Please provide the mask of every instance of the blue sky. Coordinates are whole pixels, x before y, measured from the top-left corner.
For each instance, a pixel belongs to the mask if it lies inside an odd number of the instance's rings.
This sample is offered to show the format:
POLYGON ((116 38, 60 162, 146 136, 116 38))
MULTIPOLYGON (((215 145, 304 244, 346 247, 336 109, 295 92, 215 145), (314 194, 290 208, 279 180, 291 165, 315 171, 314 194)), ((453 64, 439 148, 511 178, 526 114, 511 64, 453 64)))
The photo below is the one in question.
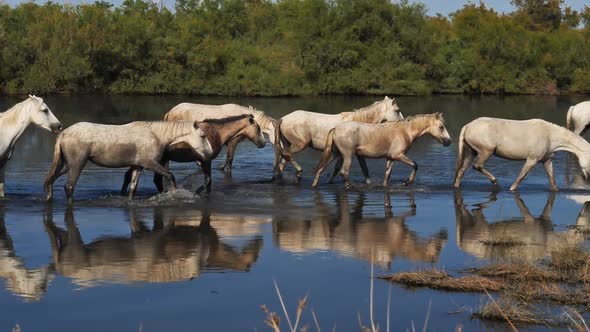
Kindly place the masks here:
MULTIPOLYGON (((479 1, 459 0, 409 0, 413 2, 420 2, 425 3, 429 10, 429 14, 433 15, 437 13, 441 13, 446 15, 462 7, 466 3, 470 2, 479 3, 479 1)), ((487 0, 483 2, 488 6, 492 7, 498 11, 503 12, 514 10, 510 4, 510 0, 487 0)), ((583 8, 585 4, 589 5, 589 0, 566 0, 565 4, 579 10, 583 8)), ((65 2, 74 4, 81 3, 91 3, 95 1, 91 0, 54 0, 54 2, 65 2)), ((0 3, 4 2, 13 5, 23 2, 24 1, 12 0, 0 0, 0 3)), ((173 6, 175 0, 164 0, 165 5, 173 6)), ((123 0, 119 0, 115 1, 108 1, 116 5, 120 4, 123 0)), ((46 0, 37 0, 36 3, 44 3, 46 0)))

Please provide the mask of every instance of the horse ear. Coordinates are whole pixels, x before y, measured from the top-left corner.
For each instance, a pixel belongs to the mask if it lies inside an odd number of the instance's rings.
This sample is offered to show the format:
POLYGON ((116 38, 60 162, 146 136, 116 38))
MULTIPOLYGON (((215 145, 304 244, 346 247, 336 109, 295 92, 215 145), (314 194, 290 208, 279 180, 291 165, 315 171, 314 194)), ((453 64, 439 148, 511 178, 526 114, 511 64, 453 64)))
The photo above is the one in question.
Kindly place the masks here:
POLYGON ((28 97, 32 99, 34 99, 34 96, 30 94, 28 94, 28 97))
POLYGON ((443 118, 442 117, 442 112, 436 112, 438 113, 434 113, 436 114, 436 118, 439 119, 443 118))
POLYGON ((392 101, 393 106, 396 102, 395 98, 392 98, 394 99, 391 99, 392 101))

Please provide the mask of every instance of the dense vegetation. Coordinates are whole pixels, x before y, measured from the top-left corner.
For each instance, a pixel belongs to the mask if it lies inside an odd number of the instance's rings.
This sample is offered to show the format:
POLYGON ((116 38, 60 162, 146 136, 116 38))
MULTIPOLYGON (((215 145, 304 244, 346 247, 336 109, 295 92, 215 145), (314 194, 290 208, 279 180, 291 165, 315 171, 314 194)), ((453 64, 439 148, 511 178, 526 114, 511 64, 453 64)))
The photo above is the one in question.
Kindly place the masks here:
POLYGON ((174 10, 160 7, 149 0, 127 0, 117 9, 105 1, 75 6, 50 3, 40 5, 30 2, 13 7, 0 4, 0 91, 7 93, 33 92, 38 93, 74 92, 219 94, 230 95, 389 94, 468 93, 531 93, 590 92, 590 7, 579 13, 564 6, 562 0, 514 0, 515 13, 501 14, 482 5, 466 5, 449 17, 427 15, 424 5, 383 0, 177 0, 174 10))

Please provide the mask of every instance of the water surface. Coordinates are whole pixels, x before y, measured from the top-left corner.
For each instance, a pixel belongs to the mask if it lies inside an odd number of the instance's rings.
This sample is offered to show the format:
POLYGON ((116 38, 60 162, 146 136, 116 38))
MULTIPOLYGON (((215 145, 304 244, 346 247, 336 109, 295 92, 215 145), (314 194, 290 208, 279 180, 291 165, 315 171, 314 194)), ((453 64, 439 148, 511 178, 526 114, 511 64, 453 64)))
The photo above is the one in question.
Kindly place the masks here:
MULTIPOLYGON (((266 330, 261 304, 280 312, 273 281, 278 284, 292 315, 298 299, 306 295, 324 330, 358 331, 358 314, 368 324, 371 262, 375 262, 375 275, 437 266, 452 272, 487 262, 520 259, 534 260, 543 256, 567 237, 584 244, 586 240, 570 226, 588 224, 585 202, 590 200, 586 184, 580 181, 574 161, 567 162, 567 154, 558 152, 554 165, 560 193, 550 194, 542 165, 536 167, 522 184, 517 195, 507 192, 523 164, 492 158, 487 166, 498 178, 503 190, 494 195, 487 179, 473 171, 467 172, 461 192, 454 193, 451 186, 457 144, 445 148, 427 136, 416 142, 408 155, 420 165, 415 185, 408 188, 400 186, 411 168, 396 163, 389 187, 360 184, 360 170, 355 161, 351 178, 357 182, 352 191, 344 191, 340 182, 327 186, 324 178, 318 190, 311 189, 312 172, 320 153, 310 150, 295 156, 304 168, 304 180, 297 185, 291 168, 280 183, 270 183, 273 152, 271 144, 260 150, 247 141, 238 147, 232 178, 214 170, 212 195, 205 197, 192 196, 191 191, 202 182, 202 173, 192 164, 175 164, 171 167, 183 189, 174 194, 157 195, 148 171, 142 176, 137 200, 131 203, 117 195, 125 169, 105 169, 88 164, 77 185, 74 206, 67 209, 62 185, 66 177, 57 180, 53 205, 43 202, 42 181, 50 165, 55 136, 32 127, 21 139, 6 170, 8 199, 0 200, 0 308, 0 330, 11 330, 17 323, 23 331, 50 330, 74 331, 135 330, 152 331, 241 330, 266 330), (524 246, 500 249, 484 245, 486 240, 497 237, 522 240, 524 246)), ((299 108, 331 114, 365 106, 376 99, 367 97, 266 98, 58 96, 46 98, 46 102, 65 126, 81 121, 112 123, 161 119, 165 112, 179 102, 221 103, 232 102, 254 106, 277 118, 299 108)), ((375 280, 375 318, 385 331, 388 295, 391 300, 391 331, 422 328, 430 306, 429 325, 432 330, 452 330, 461 324, 466 329, 509 330, 502 325, 484 323, 470 318, 470 308, 474 310, 485 300, 481 295, 448 293, 408 289, 375 280)), ((491 116, 518 119, 538 117, 563 125, 567 108, 586 97, 489 97, 437 96, 397 98, 404 115, 443 111, 454 144, 461 127, 476 117, 491 116)), ((373 183, 380 183, 385 167, 384 160, 369 161, 373 183)), ((0 107, 4 110, 20 100, 2 97, 0 107)), ((303 320, 312 326, 312 316, 306 311, 303 320)), ((220 165, 224 158, 223 152, 214 165, 220 165)))

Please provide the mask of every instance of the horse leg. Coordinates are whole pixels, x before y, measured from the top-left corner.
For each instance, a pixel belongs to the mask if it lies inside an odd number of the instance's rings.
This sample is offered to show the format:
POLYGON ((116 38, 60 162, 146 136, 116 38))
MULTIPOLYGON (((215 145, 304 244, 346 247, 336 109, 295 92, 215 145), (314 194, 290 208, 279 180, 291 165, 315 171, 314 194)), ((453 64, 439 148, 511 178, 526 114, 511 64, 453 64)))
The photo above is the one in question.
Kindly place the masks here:
POLYGON ((512 185, 510 188, 510 191, 515 191, 517 187, 537 163, 538 161, 534 159, 527 159, 519 175, 516 180, 512 185))
POLYGON ((131 181, 133 171, 133 167, 130 167, 126 172, 124 176, 124 180, 120 193, 121 196, 125 195, 127 191, 129 185, 131 181))
MULTIPOLYGON (((164 185, 169 186, 169 183, 164 184, 162 175, 156 172, 154 172, 153 181, 159 193, 162 193, 164 190, 164 185)), ((169 161, 167 160, 162 162, 162 166, 168 170, 169 168, 169 161)))
POLYGON ((386 164, 386 171, 384 176, 383 185, 383 186, 387 186, 388 185, 392 169, 393 164, 393 160, 388 158, 386 164))
POLYGON ((73 194, 76 184, 87 161, 86 157, 83 161, 78 160, 75 162, 70 163, 69 172, 68 178, 64 186, 65 191, 68 204, 71 205, 73 202, 73 194))
POLYGON ((335 179, 342 167, 343 163, 343 158, 340 156, 338 156, 337 161, 331 174, 328 180, 328 183, 331 184, 333 183, 335 179))
POLYGON ((131 182, 131 186, 129 194, 129 200, 133 200, 137 187, 142 171, 142 168, 134 168, 132 169, 131 182))
POLYGON ((200 194, 204 189, 206 189, 206 193, 210 193, 211 191, 211 162, 209 159, 208 161, 204 161, 201 163, 204 175, 204 179, 205 179, 204 183, 196 190, 196 194, 200 194))
POLYGON ((405 187, 414 182, 416 175, 418 167, 417 163, 416 163, 404 154, 401 154, 398 158, 398 160, 412 167, 413 168, 411 173, 407 180, 402 183, 405 187))
POLYGON ((162 176, 168 180, 171 184, 171 191, 173 191, 174 192, 177 188, 175 178, 173 174, 165 167, 163 166, 159 163, 155 161, 147 161, 143 167, 143 168, 154 172, 162 176))
POLYGON ((283 172, 287 162, 291 163, 291 164, 296 170, 296 176, 300 179, 303 171, 302 167, 293 159, 293 155, 299 152, 305 148, 307 144, 303 141, 300 141, 292 143, 288 147, 284 147, 282 157, 283 159, 279 168, 279 172, 278 176, 281 176, 283 172))
POLYGON ((51 178, 49 178, 45 185, 45 190, 47 194, 46 199, 47 201, 52 200, 53 196, 53 185, 56 180, 64 174, 69 172, 69 165, 68 167, 62 159, 56 168, 55 174, 53 174, 51 178), (66 166, 65 168, 63 167, 66 166))
POLYGON ((478 152, 478 154, 473 166, 474 169, 482 174, 488 178, 492 183, 494 187, 498 187, 497 178, 483 167, 486 161, 492 156, 493 152, 492 151, 486 152, 488 151, 484 152, 478 152))
POLYGON ((344 182, 346 190, 351 188, 351 184, 349 180, 349 175, 350 169, 352 162, 352 155, 344 155, 343 153, 342 157, 343 159, 343 163, 341 172, 340 172, 344 182))
POLYGON ((465 151, 461 164, 457 170, 454 183, 454 188, 459 188, 462 179, 466 171, 473 160, 475 156, 473 150, 469 149, 468 146, 465 146, 465 151))
POLYGON ((232 167, 234 155, 238 144, 239 143, 244 140, 244 136, 239 136, 241 137, 236 137, 230 140, 227 144, 227 152, 226 159, 224 163, 219 169, 221 170, 225 170, 230 177, 232 173, 232 167))
POLYGON ((547 175, 549 179, 549 181, 550 187, 552 191, 558 191, 558 189, 554 176, 552 161, 553 160, 549 158, 543 163, 547 175))
MULTIPOLYGON (((314 180, 312 184, 312 188, 313 188, 317 187, 321 174, 335 159, 333 155, 330 155, 329 159, 325 160, 321 159, 319 164, 318 165, 316 173, 314 180)), ((340 156, 337 157, 339 161, 341 160, 340 156)))
POLYGON ((5 183, 4 185, 5 179, 5 170, 4 165, 0 165, 0 198, 4 198, 5 196, 5 183))
POLYGON ((369 177, 369 173, 365 158, 357 155, 357 158, 359 162, 361 169, 365 179, 365 183, 368 184, 372 183, 371 182, 369 177))

